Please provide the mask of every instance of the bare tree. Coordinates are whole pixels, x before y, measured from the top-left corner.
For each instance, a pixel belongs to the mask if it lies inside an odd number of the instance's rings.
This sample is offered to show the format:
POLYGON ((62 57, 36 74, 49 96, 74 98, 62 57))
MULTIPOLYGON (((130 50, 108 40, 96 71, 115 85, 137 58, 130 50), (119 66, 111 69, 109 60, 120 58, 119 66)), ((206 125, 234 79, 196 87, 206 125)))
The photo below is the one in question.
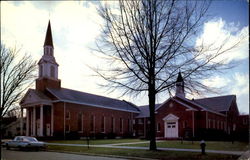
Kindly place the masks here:
POLYGON ((158 93, 165 91, 172 95, 178 73, 181 70, 185 80, 185 91, 191 94, 198 94, 209 91, 213 91, 213 89, 201 83, 201 80, 209 77, 220 70, 230 68, 224 65, 223 60, 219 61, 216 58, 238 45, 239 41, 232 46, 225 48, 226 41, 218 47, 213 47, 213 44, 204 46, 204 43, 198 46, 195 43, 196 38, 200 33, 201 28, 206 19, 206 13, 210 5, 210 1, 196 1, 154 0, 146 1, 142 0, 132 1, 119 1, 117 4, 116 8, 112 8, 107 4, 100 6, 99 11, 100 16, 103 18, 105 25, 102 30, 102 34, 97 41, 97 46, 96 51, 103 54, 109 63, 108 67, 94 68, 98 76, 102 77, 109 82, 106 86, 112 89, 122 88, 124 94, 133 94, 148 93, 150 116, 150 150, 156 150, 155 134, 155 100, 158 93))
POLYGON ((36 69, 36 62, 32 60, 32 56, 25 55, 23 56, 19 54, 20 52, 20 48, 19 50, 15 48, 7 48, 2 44, 1 43, 0 62, 0 75, 1 73, 0 80, 0 126, 1 132, 0 136, 2 136, 2 120, 3 116, 7 115, 8 111, 10 111, 15 108, 23 95, 27 89, 33 82, 34 76, 34 72, 36 69))

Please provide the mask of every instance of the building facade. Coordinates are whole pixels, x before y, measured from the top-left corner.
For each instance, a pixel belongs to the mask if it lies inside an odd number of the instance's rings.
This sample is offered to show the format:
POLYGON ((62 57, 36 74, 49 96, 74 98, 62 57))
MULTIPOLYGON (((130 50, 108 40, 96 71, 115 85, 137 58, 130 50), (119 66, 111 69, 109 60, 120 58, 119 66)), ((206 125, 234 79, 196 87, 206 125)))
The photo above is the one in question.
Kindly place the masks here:
MULTIPOLYGON (((123 137, 130 136, 147 137, 149 134, 149 111, 148 106, 137 106, 129 102, 96 95, 69 89, 61 87, 61 81, 58 77, 58 64, 55 60, 51 26, 49 21, 44 44, 44 53, 38 64, 39 68, 39 74, 36 80, 36 89, 29 89, 23 98, 20 103, 22 114, 24 109, 26 110, 26 133, 20 132, 28 136, 45 137, 68 137, 72 136, 83 137, 89 136, 100 137, 123 137)), ((204 131, 211 129, 225 132, 229 134, 237 129, 237 120, 239 116, 235 95, 224 96, 193 100, 185 99, 184 82, 180 72, 176 82, 176 95, 171 97, 161 104, 157 104, 155 109, 156 119, 156 130, 158 138, 167 138, 196 137, 204 131)), ((21 119, 21 129, 23 122, 21 119)))

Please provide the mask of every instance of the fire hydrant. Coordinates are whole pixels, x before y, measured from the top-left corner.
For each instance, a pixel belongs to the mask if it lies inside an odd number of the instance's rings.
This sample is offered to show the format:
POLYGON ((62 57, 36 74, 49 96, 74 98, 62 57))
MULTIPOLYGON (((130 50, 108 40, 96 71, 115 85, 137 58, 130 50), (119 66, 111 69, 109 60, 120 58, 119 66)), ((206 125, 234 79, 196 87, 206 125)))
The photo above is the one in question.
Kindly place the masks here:
POLYGON ((205 149, 206 145, 204 140, 201 140, 200 144, 202 155, 205 155, 205 149))

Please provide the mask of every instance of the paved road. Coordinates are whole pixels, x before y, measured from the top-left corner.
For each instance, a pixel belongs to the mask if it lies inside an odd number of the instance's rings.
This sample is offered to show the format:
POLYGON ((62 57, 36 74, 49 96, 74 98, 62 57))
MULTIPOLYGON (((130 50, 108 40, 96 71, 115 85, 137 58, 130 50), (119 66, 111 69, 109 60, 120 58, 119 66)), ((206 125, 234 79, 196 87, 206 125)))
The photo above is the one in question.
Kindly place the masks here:
POLYGON ((65 153, 49 152, 41 151, 37 152, 33 151, 25 151, 13 150, 9 150, 3 149, 2 152, 2 160, 124 160, 126 159, 113 158, 103 157, 99 157, 83 155, 69 154, 65 153))

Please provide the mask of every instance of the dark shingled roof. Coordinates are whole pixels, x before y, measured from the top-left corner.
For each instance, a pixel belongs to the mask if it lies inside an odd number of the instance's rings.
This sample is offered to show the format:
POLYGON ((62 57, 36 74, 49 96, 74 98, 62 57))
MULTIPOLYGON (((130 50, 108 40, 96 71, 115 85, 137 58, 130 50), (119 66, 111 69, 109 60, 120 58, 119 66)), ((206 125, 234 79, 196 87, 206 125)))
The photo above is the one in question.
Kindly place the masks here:
MULTIPOLYGON (((150 115, 149 110, 149 106, 147 105, 143 106, 139 106, 138 108, 140 109, 140 114, 135 118, 140 118, 149 117, 150 115)), ((156 111, 161 104, 156 104, 155 107, 155 109, 156 111)))
POLYGON ((124 111, 133 112, 139 113, 140 112, 138 108, 133 104, 124 100, 119 100, 105 97, 88 93, 68 89, 64 88, 58 89, 47 88, 48 91, 61 101, 72 103, 80 104, 84 104, 90 106, 105 108, 111 109, 124 111))
POLYGON ((45 45, 43 46, 48 45, 53 47, 53 42, 51 29, 50 20, 48 24, 45 40, 44 44, 45 45))
POLYGON ((230 107, 232 102, 236 97, 235 95, 225 95, 227 96, 211 97, 209 98, 197 99, 193 101, 209 109, 214 110, 218 112, 224 111, 228 111, 230 107))

